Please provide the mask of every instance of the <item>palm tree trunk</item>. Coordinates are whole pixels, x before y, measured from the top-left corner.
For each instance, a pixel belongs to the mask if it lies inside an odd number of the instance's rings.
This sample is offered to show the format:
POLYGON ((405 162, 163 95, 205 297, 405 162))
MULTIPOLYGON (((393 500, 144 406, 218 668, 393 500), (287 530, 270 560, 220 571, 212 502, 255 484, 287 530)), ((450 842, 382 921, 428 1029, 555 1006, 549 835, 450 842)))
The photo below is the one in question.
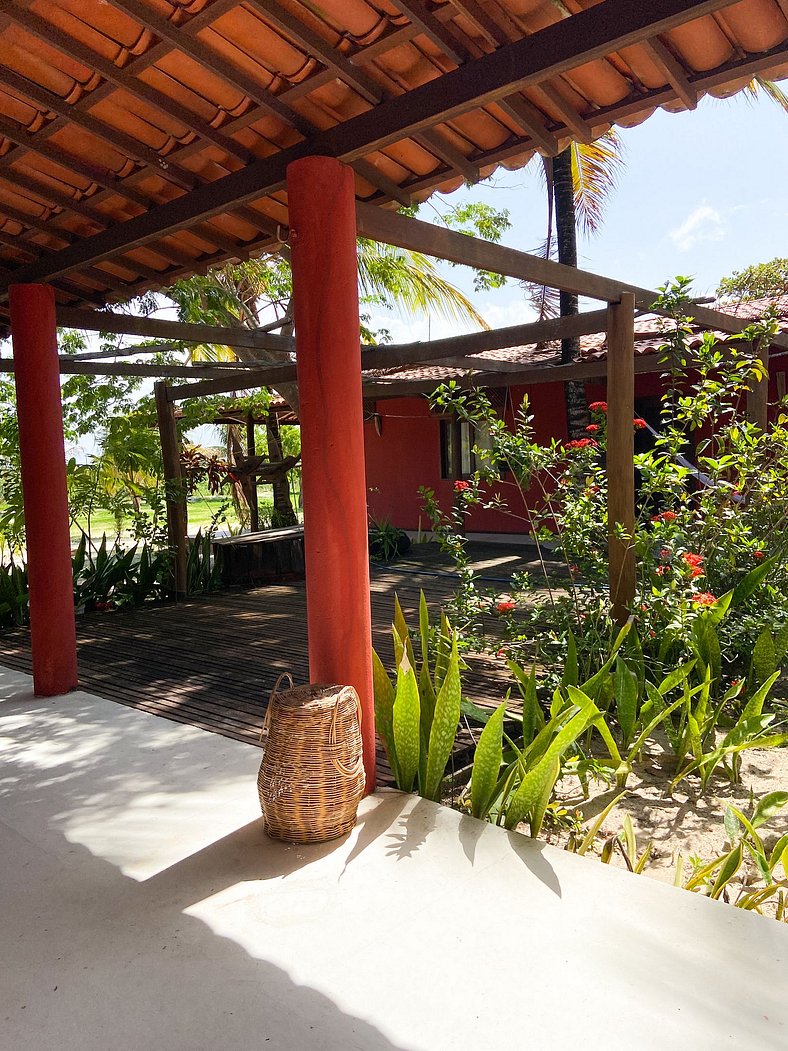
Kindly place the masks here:
MULTIPOLYGON (((553 189, 559 262, 569 266, 578 267, 576 231, 576 221, 571 146, 553 158, 553 189)), ((574 439, 581 436, 589 422, 589 416, 584 385, 576 381, 569 381, 564 384, 567 422, 569 437, 574 439)), ((561 290, 560 295, 560 313, 561 317, 577 315, 579 311, 578 296, 561 290)), ((561 347, 561 361, 566 364, 578 360, 580 348, 578 338, 564 338, 561 347)))

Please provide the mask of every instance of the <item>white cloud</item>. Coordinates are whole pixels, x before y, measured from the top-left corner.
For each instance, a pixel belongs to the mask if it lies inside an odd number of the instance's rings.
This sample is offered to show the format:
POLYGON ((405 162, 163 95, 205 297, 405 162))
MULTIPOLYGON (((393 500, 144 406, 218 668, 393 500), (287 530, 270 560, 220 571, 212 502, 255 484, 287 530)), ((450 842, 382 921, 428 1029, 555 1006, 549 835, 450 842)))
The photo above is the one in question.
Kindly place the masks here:
POLYGON ((694 209, 680 225, 668 234, 678 252, 687 252, 700 242, 709 241, 714 242, 722 240, 725 234, 726 223, 718 211, 704 201, 694 209))

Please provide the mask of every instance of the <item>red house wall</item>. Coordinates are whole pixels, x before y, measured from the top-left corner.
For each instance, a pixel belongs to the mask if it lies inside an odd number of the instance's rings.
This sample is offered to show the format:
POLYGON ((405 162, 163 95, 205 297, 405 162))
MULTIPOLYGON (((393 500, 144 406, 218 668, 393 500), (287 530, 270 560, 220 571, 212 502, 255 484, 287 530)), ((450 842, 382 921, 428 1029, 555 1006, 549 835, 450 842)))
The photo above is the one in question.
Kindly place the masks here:
MULTIPOLYGON (((365 424, 365 447, 369 514, 376 521, 387 521, 405 530, 430 529, 418 489, 423 486, 433 489, 443 510, 451 509, 454 491, 452 479, 441 479, 440 417, 430 412, 426 397, 412 397, 378 402, 376 406, 381 432, 378 436, 373 420, 365 424)), ((552 437, 566 438, 563 384, 552 383, 510 389, 503 418, 510 426, 525 394, 529 396, 535 436, 540 443, 548 443, 552 437)), ((466 529, 470 532, 522 533, 527 531, 526 524, 519 518, 493 510, 475 508, 466 520, 466 529)), ((506 501, 516 516, 526 509, 516 493, 513 498, 511 486, 504 486, 506 501)))

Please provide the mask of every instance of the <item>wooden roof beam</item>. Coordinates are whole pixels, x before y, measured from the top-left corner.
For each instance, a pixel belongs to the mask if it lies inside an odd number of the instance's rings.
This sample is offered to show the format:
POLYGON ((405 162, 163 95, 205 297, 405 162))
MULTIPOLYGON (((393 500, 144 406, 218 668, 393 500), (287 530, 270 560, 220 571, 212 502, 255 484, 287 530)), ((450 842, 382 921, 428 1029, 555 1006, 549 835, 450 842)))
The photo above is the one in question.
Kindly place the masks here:
POLYGON ((448 25, 442 22, 419 0, 395 0, 396 5, 410 20, 418 29, 420 33, 424 35, 449 58, 459 66, 468 60, 469 54, 466 48, 452 32, 448 25))
MULTIPOLYGON (((602 4, 473 61, 445 75, 284 150, 233 173, 57 253, 55 258, 25 268, 20 279, 28 281, 44 280, 148 242, 248 201, 284 188, 286 165, 297 158, 322 152, 350 163, 413 133, 503 97, 643 39, 730 4, 734 0, 653 0, 647 5, 633 5, 627 0, 606 0, 602 4)), ((127 5, 133 0, 113 0, 127 5)))
POLYGON ((546 82, 534 86, 535 90, 541 93, 558 113, 566 126, 580 142, 587 144, 591 143, 594 137, 591 125, 574 110, 572 106, 568 104, 554 87, 546 82))
POLYGON ((511 39, 502 27, 495 19, 492 13, 488 13, 477 0, 451 0, 451 6, 471 22, 482 35, 487 42, 494 47, 498 47, 510 42, 511 39))
POLYGON ((652 59, 665 76, 677 95, 688 109, 693 110, 698 106, 698 91, 690 82, 687 71, 673 53, 659 37, 654 37, 644 43, 651 54, 652 59))
POLYGON ((558 141, 554 134, 547 129, 544 118, 539 109, 521 94, 513 94, 500 100, 498 104, 518 125, 533 140, 534 144, 551 156, 555 156, 559 151, 558 141))

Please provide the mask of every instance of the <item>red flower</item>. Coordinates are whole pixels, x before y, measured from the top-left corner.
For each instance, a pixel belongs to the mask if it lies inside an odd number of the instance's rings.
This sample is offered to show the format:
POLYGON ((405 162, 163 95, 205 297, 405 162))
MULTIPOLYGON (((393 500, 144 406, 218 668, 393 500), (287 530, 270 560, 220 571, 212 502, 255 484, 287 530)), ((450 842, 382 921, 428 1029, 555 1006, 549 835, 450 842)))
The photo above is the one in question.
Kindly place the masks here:
POLYGON ((588 425, 585 429, 587 433, 593 434, 599 432, 600 428, 599 424, 593 423, 588 425))
POLYGON ((575 576, 579 575, 580 571, 579 567, 575 564, 571 564, 568 568, 571 575, 575 576))
POLYGON ((703 570, 699 567, 694 567, 691 571, 690 575, 692 580, 693 579, 703 575, 703 570))
POLYGON ((666 575, 670 570, 670 566, 660 565, 656 569, 657 575, 662 576, 666 575))
POLYGON ((589 411, 594 412, 607 413, 608 409, 608 405, 607 402, 601 401, 597 401, 589 404, 589 411))
POLYGON ((595 440, 588 438, 574 440, 567 443, 566 442, 565 449, 598 448, 598 444, 595 440))
POLYGON ((698 605, 709 606, 714 605, 717 601, 717 597, 710 593, 706 592, 702 593, 698 593, 692 596, 692 602, 698 605))
POLYGON ((765 556, 763 551, 761 550, 757 550, 753 552, 753 556, 756 560, 760 560, 764 558, 765 556))
POLYGON ((507 651, 502 648, 497 651, 496 655, 498 658, 505 659, 507 658, 507 651))
POLYGON ((462 493, 470 488, 470 483, 466 481, 455 481, 454 486, 454 491, 458 493, 462 493))
POLYGON ((503 600, 498 602, 496 608, 498 613, 505 614, 510 613, 516 609, 516 603, 511 600, 503 600))
POLYGON ((672 554, 670 549, 664 548, 659 551, 659 556, 662 560, 666 561, 670 560, 672 554))
POLYGON ((651 522, 671 522, 677 520, 677 515, 675 512, 668 510, 656 515, 652 517, 651 522))
POLYGON ((633 421, 633 426, 637 429, 646 429, 647 425, 645 420, 641 418, 635 418, 633 421))
POLYGON ((687 552, 682 554, 682 559, 688 566, 697 567, 701 565, 704 560, 704 557, 698 554, 687 552))

